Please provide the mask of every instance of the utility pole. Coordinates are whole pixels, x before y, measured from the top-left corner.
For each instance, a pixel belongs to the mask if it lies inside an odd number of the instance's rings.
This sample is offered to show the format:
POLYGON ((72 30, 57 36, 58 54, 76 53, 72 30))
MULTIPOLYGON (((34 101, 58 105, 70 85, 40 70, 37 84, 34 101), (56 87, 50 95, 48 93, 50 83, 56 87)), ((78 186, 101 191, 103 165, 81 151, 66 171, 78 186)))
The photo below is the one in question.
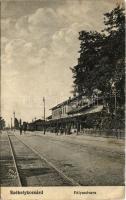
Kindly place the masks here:
POLYGON ((45 134, 45 97, 43 97, 43 101, 44 109, 44 136, 45 134))
POLYGON ((117 104, 117 100, 116 89, 115 92, 115 115, 116 117, 116 112, 117 104))
POLYGON ((36 121, 36 117, 34 118, 35 120, 35 131, 37 131, 37 126, 36 121))
POLYGON ((12 129, 12 117, 11 119, 11 131, 12 129))
POLYGON ((112 90, 114 97, 114 107, 115 117, 116 117, 117 103, 117 93, 115 83, 113 83, 112 86, 112 90))
POLYGON ((98 105, 98 97, 99 99, 98 95, 98 91, 97 94, 97 107, 98 105))
POLYGON ((15 131, 15 112, 13 112, 14 118, 14 133, 15 131))

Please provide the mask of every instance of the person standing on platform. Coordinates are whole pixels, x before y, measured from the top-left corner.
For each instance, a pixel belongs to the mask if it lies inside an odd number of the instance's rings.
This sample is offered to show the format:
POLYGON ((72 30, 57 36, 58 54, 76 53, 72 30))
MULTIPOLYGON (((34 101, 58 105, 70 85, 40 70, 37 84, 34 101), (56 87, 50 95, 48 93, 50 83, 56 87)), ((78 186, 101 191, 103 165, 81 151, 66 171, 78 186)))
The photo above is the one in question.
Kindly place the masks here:
POLYGON ((22 126, 20 126, 20 135, 22 135, 22 126))

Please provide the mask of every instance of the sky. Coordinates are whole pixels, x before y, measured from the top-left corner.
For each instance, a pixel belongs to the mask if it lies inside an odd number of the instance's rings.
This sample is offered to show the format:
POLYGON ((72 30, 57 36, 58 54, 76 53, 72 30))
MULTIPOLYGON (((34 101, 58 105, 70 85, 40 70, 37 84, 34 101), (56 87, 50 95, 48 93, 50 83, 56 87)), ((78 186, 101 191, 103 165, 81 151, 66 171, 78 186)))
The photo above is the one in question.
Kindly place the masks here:
POLYGON ((82 30, 88 30, 86 31, 95 30, 99 31, 104 28, 103 21, 103 13, 110 11, 116 6, 116 0, 39 0, 35 0, 23 1, 19 0, 15 1, 2 1, 1 16, 1 107, 2 115, 9 124, 14 111, 15 111, 17 118, 29 122, 36 117, 38 119, 43 117, 43 97, 45 97, 46 103, 46 116, 51 114, 50 108, 72 96, 71 92, 73 83, 72 72, 69 68, 76 65, 79 54, 80 43, 78 39, 78 32, 82 30))

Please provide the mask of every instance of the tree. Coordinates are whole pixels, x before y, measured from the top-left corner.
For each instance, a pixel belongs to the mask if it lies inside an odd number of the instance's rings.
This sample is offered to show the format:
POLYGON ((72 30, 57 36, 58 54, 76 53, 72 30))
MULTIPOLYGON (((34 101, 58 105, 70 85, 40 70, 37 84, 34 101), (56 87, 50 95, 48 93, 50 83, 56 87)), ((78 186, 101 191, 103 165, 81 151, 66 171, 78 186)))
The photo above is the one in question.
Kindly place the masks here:
POLYGON ((125 76, 125 45, 125 22, 124 9, 118 6, 110 12, 104 14, 104 22, 105 26, 104 30, 100 33, 96 32, 81 31, 79 34, 80 46, 80 56, 78 60, 78 64, 72 68, 73 75, 74 81, 74 94, 84 95, 84 92, 88 96, 90 96, 95 88, 101 91, 103 96, 107 103, 110 111, 112 115, 116 112, 116 116, 117 115, 124 117, 124 111, 123 113, 124 108, 125 96, 124 92, 125 76))
POLYGON ((106 88, 109 92, 113 93, 112 89, 113 90, 114 88, 114 97, 116 94, 117 100, 117 107, 119 107, 120 108, 123 104, 124 106, 125 96, 124 92, 125 76, 125 22, 124 9, 117 6, 116 8, 109 13, 106 13, 105 16, 104 21, 106 28, 105 26, 104 33, 106 33, 107 34, 106 39, 106 46, 104 50, 104 55, 105 53, 108 57, 108 60, 106 64, 108 63, 111 68, 109 69, 110 79, 108 80, 110 84, 109 87, 110 88, 106 88))
POLYGON ((15 126, 15 130, 16 128, 18 131, 19 127, 19 122, 17 118, 15 118, 15 124, 14 122, 15 126))
POLYGON ((0 130, 3 130, 5 127, 5 121, 1 116, 0 118, 0 130))
POLYGON ((97 32, 93 32, 81 31, 79 34, 79 40, 81 41, 79 54, 80 52, 80 57, 78 60, 78 65, 73 67, 72 69, 74 81, 74 92, 80 94, 85 93, 90 95, 94 88, 95 90, 97 83, 95 80, 95 76, 94 71, 96 70, 98 63, 99 60, 101 56, 101 49, 103 45, 104 41, 104 34, 101 34, 97 32))

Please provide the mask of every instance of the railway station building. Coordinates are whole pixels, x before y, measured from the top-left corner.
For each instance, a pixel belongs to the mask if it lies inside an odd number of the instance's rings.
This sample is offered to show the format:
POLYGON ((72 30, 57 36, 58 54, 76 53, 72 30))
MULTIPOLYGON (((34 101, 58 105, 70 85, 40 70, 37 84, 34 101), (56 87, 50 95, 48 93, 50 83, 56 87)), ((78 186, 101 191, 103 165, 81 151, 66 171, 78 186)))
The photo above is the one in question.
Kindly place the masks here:
POLYGON ((96 97, 92 96, 91 98, 87 98, 86 96, 81 96, 83 95, 71 98, 51 108, 52 114, 50 118, 46 122, 46 131, 48 131, 58 133, 63 133, 68 134, 76 132, 77 133, 82 131, 84 127, 85 128, 89 128, 87 127, 89 126, 93 128, 97 125, 94 119, 94 123, 93 121, 95 115, 99 116, 98 115, 102 112, 104 106, 103 105, 103 98, 101 97, 96 97), (89 118, 92 118, 92 123, 90 124, 87 122, 89 118))

